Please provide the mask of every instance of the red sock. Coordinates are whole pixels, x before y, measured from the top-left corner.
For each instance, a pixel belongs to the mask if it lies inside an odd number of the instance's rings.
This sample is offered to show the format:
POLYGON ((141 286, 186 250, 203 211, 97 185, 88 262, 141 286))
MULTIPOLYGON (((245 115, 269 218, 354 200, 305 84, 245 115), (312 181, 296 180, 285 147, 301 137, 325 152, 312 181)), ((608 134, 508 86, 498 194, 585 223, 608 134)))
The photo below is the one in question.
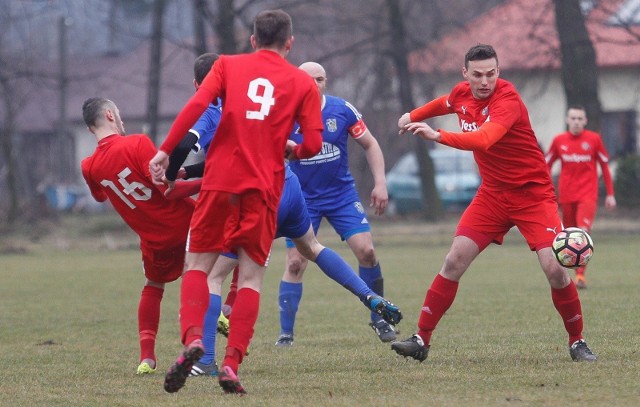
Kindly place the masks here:
POLYGON ((207 274, 199 270, 187 270, 182 277, 180 296, 180 316, 181 338, 183 344, 186 345, 197 339, 202 339, 203 325, 204 318, 209 304, 209 292, 207 282, 207 274))
POLYGON ((577 280, 578 279, 583 279, 585 278, 585 274, 586 266, 581 266, 583 267, 576 268, 575 272, 577 280))
POLYGON ((224 304, 233 307, 234 304, 236 299, 237 291, 237 286, 239 269, 237 265, 233 271, 232 280, 230 286, 229 292, 228 293, 224 304))
POLYGON ((140 346, 140 360, 149 359, 156 360, 155 351, 155 345, 160 316, 160 306, 164 290, 160 288, 152 286, 144 286, 141 295, 138 310, 138 323, 140 346))
POLYGON ((433 281, 427 292, 420 315, 418 323, 418 333, 423 340, 425 345, 429 344, 433 331, 441 318, 453 303, 456 295, 459 283, 445 278, 438 274, 433 281))
POLYGON ((225 357, 223 362, 223 366, 229 366, 233 371, 237 373, 238 367, 244 356, 254 333, 254 327, 258 317, 260 297, 260 293, 250 288, 242 288, 237 293, 237 298, 232 312, 230 318, 230 329, 225 357))
POLYGON ((551 294, 553 303, 562 318, 565 328, 569 335, 569 343, 571 344, 578 340, 583 339, 582 333, 583 329, 583 318, 581 308, 581 304, 576 286, 572 280, 567 287, 560 289, 551 288, 551 294))

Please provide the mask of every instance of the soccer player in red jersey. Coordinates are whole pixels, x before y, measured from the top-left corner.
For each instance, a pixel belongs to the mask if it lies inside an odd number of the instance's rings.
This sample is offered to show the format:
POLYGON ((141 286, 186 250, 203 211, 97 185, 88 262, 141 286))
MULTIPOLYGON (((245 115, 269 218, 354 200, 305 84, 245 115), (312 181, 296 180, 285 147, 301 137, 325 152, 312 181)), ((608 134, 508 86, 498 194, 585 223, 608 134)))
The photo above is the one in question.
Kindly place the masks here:
POLYGON ((159 152, 149 163, 154 178, 159 181, 167 168, 169 155, 211 102, 220 96, 224 107, 218 129, 206 157, 201 190, 191 222, 185 270, 182 277, 180 318, 181 339, 186 348, 165 376, 164 389, 173 393, 183 387, 193 365, 203 354, 202 337, 203 318, 208 307, 209 295, 207 277, 221 252, 233 252, 238 255, 239 271, 238 291, 233 312, 230 319, 230 330, 224 359, 219 374, 219 383, 226 393, 246 393, 237 376, 238 368, 252 337, 258 314, 262 281, 276 229, 276 216, 284 181, 284 158, 295 159, 312 157, 320 151, 322 141, 321 134, 323 128, 320 113, 320 96, 312 78, 285 60, 293 42, 291 17, 281 10, 265 10, 256 15, 251 43, 257 52, 231 56, 221 55, 194 95, 176 118, 159 152), (296 121, 302 126, 305 140, 299 145, 286 141, 296 121))
MULTIPOLYGON (((581 106, 570 106, 567 112, 566 121, 569 130, 555 136, 545 158, 550 171, 555 161, 559 159, 561 163, 561 169, 558 188, 558 200, 562 214, 563 223, 565 227, 578 227, 590 233, 595 217, 598 198, 598 175, 596 163, 600 166, 607 193, 605 200, 605 207, 610 210, 616 207, 613 183, 608 163, 608 154, 599 134, 585 129, 587 118, 585 109, 581 106)), ((576 287, 582 289, 587 287, 585 275, 586 265, 576 269, 576 287)))
POLYGON ((401 355, 423 361, 427 358, 432 334, 438 322, 454 301, 460 280, 475 258, 491 243, 501 244, 506 233, 514 226, 518 227, 532 251, 536 251, 540 265, 550 285, 553 304, 561 317, 569 337, 569 349, 572 359, 578 361, 595 361, 596 357, 583 339, 583 318, 578 291, 567 270, 558 263, 552 252, 552 241, 562 225, 558 212, 554 188, 543 156, 530 123, 527 110, 514 85, 499 78, 498 56, 492 46, 480 44, 469 49, 466 54, 462 73, 466 80, 455 86, 448 95, 444 95, 402 116, 398 123, 401 134, 407 131, 450 147, 473 151, 482 179, 482 183, 475 197, 459 220, 452 245, 438 274, 427 291, 418 322, 418 332, 410 338, 392 344, 392 349, 401 355), (453 132, 433 129, 421 120, 446 114, 457 114, 462 132, 453 132))
POLYGON ((200 182, 180 183, 172 201, 164 198, 165 187, 153 185, 147 162, 156 154, 156 148, 146 135, 140 134, 125 136, 125 130, 117 107, 112 101, 102 98, 92 98, 85 101, 82 107, 84 120, 89 129, 96 137, 98 144, 95 152, 81 162, 82 173, 94 198, 101 203, 108 200, 126 223, 139 235, 145 281, 138 308, 138 319, 140 342, 140 362, 136 374, 154 373, 156 366, 155 343, 159 324, 160 308, 165 283, 177 280, 183 272, 185 248, 190 220, 194 208, 195 200, 184 197, 197 191, 200 182))

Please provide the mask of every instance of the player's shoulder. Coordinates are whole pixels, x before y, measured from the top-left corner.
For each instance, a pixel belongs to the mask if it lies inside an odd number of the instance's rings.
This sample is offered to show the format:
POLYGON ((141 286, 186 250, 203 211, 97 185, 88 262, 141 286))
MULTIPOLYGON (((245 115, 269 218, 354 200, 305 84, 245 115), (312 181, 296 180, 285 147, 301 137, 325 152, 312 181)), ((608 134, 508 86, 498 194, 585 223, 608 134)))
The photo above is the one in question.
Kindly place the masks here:
POLYGON ((520 98, 519 94, 515 86, 510 82, 499 77, 496 83, 495 95, 500 96, 506 97, 508 96, 513 97, 520 98))

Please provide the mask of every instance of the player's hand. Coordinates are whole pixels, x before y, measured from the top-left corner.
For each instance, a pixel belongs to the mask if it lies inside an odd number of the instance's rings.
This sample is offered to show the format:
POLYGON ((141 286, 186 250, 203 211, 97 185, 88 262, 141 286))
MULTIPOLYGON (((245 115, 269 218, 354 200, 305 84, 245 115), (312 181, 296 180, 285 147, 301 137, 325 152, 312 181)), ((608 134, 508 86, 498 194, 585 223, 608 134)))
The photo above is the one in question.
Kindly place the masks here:
POLYGON ((287 143, 285 149, 285 159, 290 160, 298 160, 298 158, 296 154, 295 153, 295 148, 298 144, 291 140, 287 140, 287 143))
POLYGON ((370 207, 375 207, 375 214, 379 216, 385 213, 389 201, 388 196, 388 192, 385 184, 381 185, 375 185, 371 193, 370 202, 371 200, 370 207))
POLYGON ((180 168, 177 173, 176 178, 177 179, 187 179, 186 176, 186 171, 184 167, 180 167, 180 168))
POLYGON ((162 179, 162 183, 166 184, 167 185, 167 189, 165 190, 164 195, 166 197, 168 197, 175 188, 176 181, 171 181, 166 178, 166 176, 163 176, 162 179))
POLYGON ((408 132, 410 132, 426 140, 436 141, 440 141, 440 133, 431 128, 427 123, 421 122, 413 122, 405 125, 403 129, 408 132))
POLYGON ((160 149, 150 161, 149 164, 150 173, 152 177, 153 182, 159 185, 163 183, 163 179, 165 172, 168 167, 169 163, 169 155, 160 149))
POLYGON ((617 205, 615 197, 612 195, 607 195, 605 199, 605 208, 609 210, 611 210, 615 209, 617 205))
POLYGON ((403 134, 405 132, 404 127, 410 123, 411 123, 410 114, 409 112, 405 113, 399 118, 398 122, 398 126, 400 129, 399 134, 403 134))

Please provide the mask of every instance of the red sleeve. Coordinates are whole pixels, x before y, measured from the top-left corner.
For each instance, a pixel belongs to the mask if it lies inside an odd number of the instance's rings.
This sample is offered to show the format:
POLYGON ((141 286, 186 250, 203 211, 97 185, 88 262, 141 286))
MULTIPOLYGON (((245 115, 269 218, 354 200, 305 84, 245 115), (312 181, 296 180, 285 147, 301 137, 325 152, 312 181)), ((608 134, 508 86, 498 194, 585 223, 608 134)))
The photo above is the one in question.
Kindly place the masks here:
POLYGON ((614 195, 614 187, 610 169, 608 163, 608 153, 601 139, 598 135, 598 150, 596 154, 596 158, 600 165, 605 186, 608 195, 614 195))
POLYGON ((553 140, 551 145, 548 151, 545 156, 545 160, 546 160, 549 171, 551 171, 551 169, 554 163, 559 157, 557 153, 557 145, 556 143, 557 135, 553 140))
POLYGON ((211 102, 221 95, 222 91, 223 65, 220 61, 222 57, 214 63, 211 71, 207 75, 196 92, 183 108, 174 121, 165 140, 159 149, 170 155, 186 133, 187 133, 205 111, 211 102))
POLYGON ((320 96, 315 84, 316 83, 310 82, 311 84, 304 97, 301 109, 296 121, 300 124, 300 129, 303 136, 302 144, 297 145, 294 149, 295 155, 299 158, 310 158, 316 155, 320 152, 322 145, 322 132, 323 128, 322 124, 320 96))
MULTIPOLYGON (((173 191, 169 193, 166 197, 169 200, 176 200, 186 198, 192 196, 196 194, 200 191, 202 183, 202 178, 194 181, 176 181, 175 186, 173 191)), ((158 188, 164 195, 164 191, 168 188, 165 186, 158 186, 158 188)))
POLYGON ((486 122, 478 130, 470 132, 458 133, 449 132, 444 130, 437 129, 441 136, 439 143, 463 150, 487 150, 507 133, 507 129, 498 123, 486 122))
POLYGON ((415 109, 410 112, 410 118, 412 122, 421 121, 432 117, 445 115, 451 113, 447 103, 448 95, 443 95, 429 102, 422 106, 415 109))

